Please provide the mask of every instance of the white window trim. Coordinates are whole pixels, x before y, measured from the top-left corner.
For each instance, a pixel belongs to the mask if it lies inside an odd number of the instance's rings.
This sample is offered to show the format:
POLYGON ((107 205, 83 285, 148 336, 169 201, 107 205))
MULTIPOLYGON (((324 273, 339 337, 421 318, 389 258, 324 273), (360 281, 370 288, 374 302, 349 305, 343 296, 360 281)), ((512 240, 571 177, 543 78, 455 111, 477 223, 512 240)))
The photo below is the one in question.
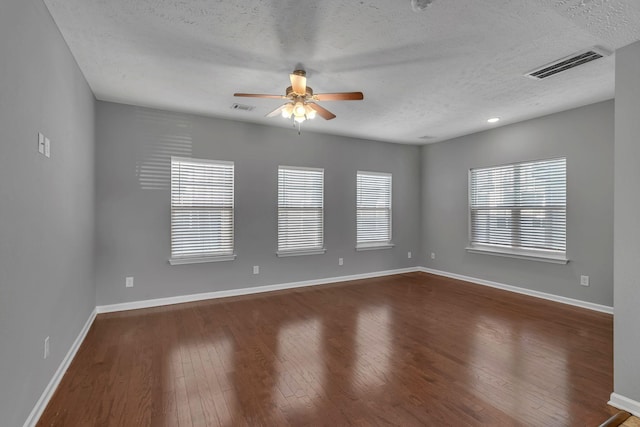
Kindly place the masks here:
MULTIPOLYGON (((326 253, 325 240, 325 232, 324 228, 325 222, 325 215, 324 210, 325 206, 324 201, 325 196, 324 175, 325 168, 306 167, 283 165, 278 165, 278 178, 277 186, 279 186, 279 171, 281 168, 305 171, 323 172, 323 183, 322 206, 322 245, 318 248, 309 248, 294 250, 276 250, 276 255, 279 257, 286 257, 301 256, 322 254, 326 253)), ((279 222, 279 210, 280 208, 278 200, 276 208, 276 227, 279 227, 278 220, 279 222)), ((278 244, 278 238, 276 235, 276 247, 278 244)))
POLYGON ((539 250, 503 247, 492 245, 486 245, 474 244, 465 248, 467 252, 472 253, 491 255, 528 260, 545 262, 559 264, 567 264, 570 260, 566 257, 566 253, 562 252, 545 250, 539 250))
MULTIPOLYGON (((389 193, 390 202, 389 217, 389 240, 385 241, 361 243, 356 242, 356 251, 363 251, 385 249, 389 249, 395 246, 393 242, 393 185, 392 183, 389 193)), ((363 174, 381 176, 390 177, 393 184, 393 173, 358 170, 356 172, 356 180, 358 175, 359 174, 363 174)), ((358 210, 357 191, 356 189, 356 229, 357 227, 357 214, 358 210)), ((356 232, 356 241, 357 239, 357 230, 356 232)))
POLYGON ((366 244, 360 244, 356 246, 356 251, 367 251, 371 250, 388 249, 395 247, 395 244, 391 243, 370 243, 366 244))
POLYGON ((304 250, 299 250, 281 251, 277 251, 276 253, 278 257, 291 257, 296 256, 315 255, 322 254, 326 253, 326 248, 320 248, 322 249, 304 250))
MULTIPOLYGON (((200 257, 174 257, 170 256, 168 259, 169 265, 179 265, 214 262, 228 261, 232 261, 236 259, 235 248, 235 176, 234 175, 233 191, 234 204, 232 217, 234 240, 234 248, 232 253, 212 256, 200 257)), ((177 156, 171 156, 170 162, 179 161, 191 162, 195 161, 199 163, 222 165, 230 165, 234 166, 234 174, 235 175, 235 161, 216 160, 187 157, 177 156)))
POLYGON ((169 258, 169 263, 172 265, 179 265, 199 263, 217 262, 224 261, 230 261, 235 260, 237 254, 231 254, 229 255, 223 255, 212 257, 195 257, 173 258, 169 258))

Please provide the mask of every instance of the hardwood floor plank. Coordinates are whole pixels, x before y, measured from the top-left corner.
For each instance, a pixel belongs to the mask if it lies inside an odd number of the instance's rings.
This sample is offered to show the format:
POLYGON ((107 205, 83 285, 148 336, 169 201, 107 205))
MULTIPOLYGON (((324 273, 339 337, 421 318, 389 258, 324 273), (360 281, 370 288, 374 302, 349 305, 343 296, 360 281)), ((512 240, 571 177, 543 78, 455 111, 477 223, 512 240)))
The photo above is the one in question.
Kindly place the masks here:
POLYGON ((345 283, 123 312, 98 315, 86 338, 40 420, 40 426, 246 426, 365 425, 568 426, 589 426, 603 423, 613 412, 606 404, 612 388, 612 316, 424 273, 410 273, 345 283))

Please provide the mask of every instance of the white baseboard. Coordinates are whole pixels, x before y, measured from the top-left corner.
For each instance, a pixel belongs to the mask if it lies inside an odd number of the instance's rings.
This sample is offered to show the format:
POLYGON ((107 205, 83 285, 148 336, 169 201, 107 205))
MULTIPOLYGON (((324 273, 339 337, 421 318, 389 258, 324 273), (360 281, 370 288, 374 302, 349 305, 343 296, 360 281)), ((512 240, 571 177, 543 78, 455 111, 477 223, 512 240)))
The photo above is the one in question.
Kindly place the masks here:
POLYGON ((419 267, 418 270, 424 272, 460 280, 477 284, 526 295, 570 305, 610 314, 613 314, 613 307, 598 304, 537 291, 477 278, 428 268, 423 267, 419 267))
POLYGON ((617 408, 631 413, 636 416, 640 417, 640 402, 633 400, 619 394, 615 393, 611 393, 610 400, 608 404, 617 408))
POLYGON ((85 324, 78 335, 50 381, 37 402, 23 426, 26 427, 30 427, 35 426, 50 400, 76 354, 80 346, 84 340, 98 312, 94 309, 87 320, 85 324))
POLYGON ((379 277, 398 274, 420 271, 420 267, 411 267, 409 268, 390 270, 344 276, 333 277, 311 280, 245 288, 194 294, 163 298, 136 301, 116 304, 97 306, 97 313, 104 313, 122 311, 154 307, 228 297, 275 291, 328 284, 347 281, 379 277))

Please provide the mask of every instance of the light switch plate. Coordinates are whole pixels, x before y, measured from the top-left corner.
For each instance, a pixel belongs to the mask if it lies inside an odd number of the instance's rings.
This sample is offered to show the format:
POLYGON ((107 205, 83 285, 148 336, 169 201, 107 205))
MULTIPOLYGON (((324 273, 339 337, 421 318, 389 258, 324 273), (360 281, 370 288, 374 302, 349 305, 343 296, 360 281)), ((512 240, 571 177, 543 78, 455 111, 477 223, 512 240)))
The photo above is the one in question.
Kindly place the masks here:
POLYGON ((38 133, 38 151, 40 154, 44 154, 45 146, 45 138, 43 134, 42 133, 38 133))
POLYGON ((47 137, 45 137, 44 144, 44 153, 47 158, 51 157, 50 156, 50 139, 47 137))

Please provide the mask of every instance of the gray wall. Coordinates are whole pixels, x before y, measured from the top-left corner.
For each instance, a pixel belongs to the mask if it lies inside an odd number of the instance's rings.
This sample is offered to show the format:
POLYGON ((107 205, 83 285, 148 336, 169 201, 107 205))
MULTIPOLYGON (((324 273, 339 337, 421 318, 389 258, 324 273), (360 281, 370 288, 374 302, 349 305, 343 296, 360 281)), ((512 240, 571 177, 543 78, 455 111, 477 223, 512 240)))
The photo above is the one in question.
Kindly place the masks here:
POLYGON ((425 266, 431 268, 609 306, 613 305, 613 179, 614 114, 613 101, 600 103, 498 128, 423 147, 422 204, 424 254, 436 253, 435 261, 426 256, 425 266), (562 265, 465 252, 468 243, 468 169, 528 160, 551 158, 567 156, 567 253, 571 261, 566 265, 562 265), (590 275, 590 287, 580 287, 580 275, 590 275))
POLYGON ((614 251, 615 255, 614 272, 614 304, 615 308, 614 327, 614 392, 640 403, 640 371, 637 366, 640 359, 640 280, 638 274, 638 262, 640 258, 640 165, 640 84, 637 73, 640 69, 640 41, 616 51, 615 148, 615 220, 614 251))
POLYGON ((97 245, 96 272, 97 304, 101 305, 331 277, 415 266, 420 256, 420 148, 416 147, 317 134, 284 129, 147 109, 111 103, 97 102, 97 245), (171 266, 167 262, 170 252, 169 158, 171 154, 235 162, 236 209, 235 215, 236 261, 171 266), (280 258, 276 256, 277 209, 277 165, 325 167, 325 238, 326 254, 280 258), (355 252, 355 177, 358 169, 393 172, 393 240, 396 245, 393 249, 355 252), (135 276, 134 288, 125 288, 125 276, 135 276), (260 275, 252 275, 252 265, 260 265, 260 275), (344 266, 338 266, 338 257, 344 257, 344 266), (407 251, 413 251, 414 259, 407 259, 407 251))
POLYGON ((55 372, 95 306, 95 290, 93 280, 94 210, 94 98, 43 2, 39 0, 1 0, 0 5, 0 323, 0 424, 7 426, 22 425, 55 372), (45 133, 52 140, 51 159, 37 153, 37 132, 45 133), (43 345, 45 336, 50 336, 51 356, 43 360, 43 345))

